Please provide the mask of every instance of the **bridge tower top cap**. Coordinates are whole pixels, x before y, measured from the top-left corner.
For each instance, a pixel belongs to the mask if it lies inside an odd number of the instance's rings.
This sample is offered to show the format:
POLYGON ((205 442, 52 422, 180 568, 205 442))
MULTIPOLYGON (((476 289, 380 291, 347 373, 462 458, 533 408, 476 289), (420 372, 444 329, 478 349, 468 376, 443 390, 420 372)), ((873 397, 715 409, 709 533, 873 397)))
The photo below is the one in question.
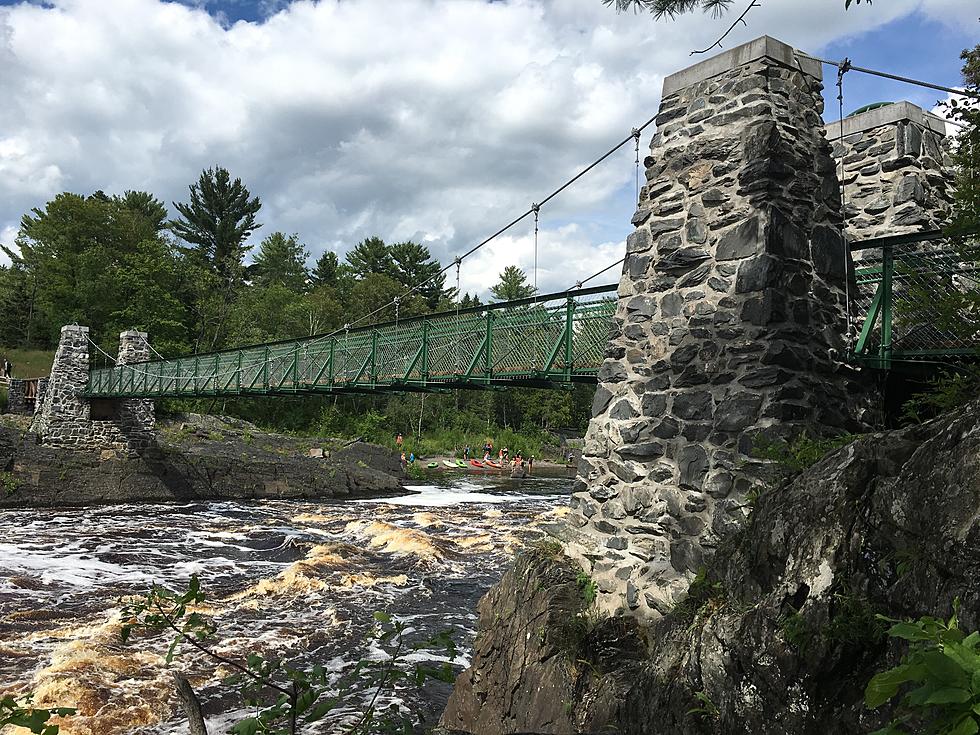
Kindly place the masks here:
MULTIPOLYGON (((844 118, 843 136, 845 136, 904 121, 913 122, 942 135, 946 135, 946 126, 944 121, 938 116, 909 101, 900 101, 848 116, 844 118)), ((836 120, 825 125, 825 129, 829 137, 835 137, 840 134, 840 120, 836 120)))
POLYGON ((688 86, 724 73, 735 68, 763 58, 770 59, 779 64, 799 70, 817 80, 822 80, 822 66, 819 61, 770 36, 763 36, 718 54, 668 76, 664 80, 662 96, 666 97, 688 86))
POLYGON ((75 324, 66 325, 61 328, 61 333, 71 332, 88 333, 91 329, 87 326, 83 326, 75 324))
POLYGON ((120 333, 120 339, 129 338, 146 338, 148 333, 144 332, 134 329, 125 330, 120 333))

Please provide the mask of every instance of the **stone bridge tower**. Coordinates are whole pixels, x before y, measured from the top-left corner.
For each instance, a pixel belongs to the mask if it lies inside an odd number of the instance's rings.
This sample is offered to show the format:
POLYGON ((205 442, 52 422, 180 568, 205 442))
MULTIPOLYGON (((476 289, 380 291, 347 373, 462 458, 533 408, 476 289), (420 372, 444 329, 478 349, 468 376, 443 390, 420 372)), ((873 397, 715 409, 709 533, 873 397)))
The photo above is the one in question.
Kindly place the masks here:
MULTIPOLYGON (((83 449, 111 449, 132 453, 152 444, 155 421, 152 399, 88 399, 81 395, 86 388, 89 370, 89 327, 70 325, 63 327, 47 387, 41 400, 37 403, 31 429, 44 445, 83 449)), ((120 334, 117 364, 129 364, 149 359, 149 346, 146 333, 129 330, 120 334)))
MULTIPOLYGON (((949 218, 952 200, 952 178, 945 145, 946 123, 936 116, 909 102, 903 101, 859 113, 827 125, 825 129, 827 137, 833 144, 833 154, 840 172, 843 163, 844 209, 847 219, 847 237, 851 241, 905 233, 939 229, 949 218)), ((868 253, 859 250, 854 256, 859 259, 868 253)))
POLYGON ((755 443, 802 432, 821 434, 861 429, 867 394, 857 375, 842 363, 845 347, 845 283, 852 273, 841 231, 839 187, 822 117, 820 64, 780 42, 765 36, 667 77, 632 235, 628 239, 613 335, 601 371, 565 541, 569 551, 594 576, 605 609, 627 609, 641 617, 655 617, 669 610, 685 592, 707 554, 746 520, 748 495, 764 471, 752 454, 755 443))

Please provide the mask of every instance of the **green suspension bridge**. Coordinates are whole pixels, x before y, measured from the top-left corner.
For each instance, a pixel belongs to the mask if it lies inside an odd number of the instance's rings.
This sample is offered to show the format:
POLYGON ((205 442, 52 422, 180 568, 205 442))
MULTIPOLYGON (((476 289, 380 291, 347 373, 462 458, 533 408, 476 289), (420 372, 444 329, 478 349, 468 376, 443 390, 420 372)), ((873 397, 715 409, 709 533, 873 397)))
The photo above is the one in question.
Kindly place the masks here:
MULTIPOLYGON (((576 383, 595 383, 613 324, 617 285, 610 284, 396 321, 324 335, 175 358, 92 369, 85 396, 109 398, 278 395, 437 391, 515 386, 565 389, 576 383)), ((947 320, 936 305, 954 293, 980 289, 977 258, 933 232, 868 240, 850 245, 856 261, 852 312, 859 332, 849 351, 849 360, 872 369, 919 367, 976 358, 980 349, 980 335, 942 326, 947 320)))

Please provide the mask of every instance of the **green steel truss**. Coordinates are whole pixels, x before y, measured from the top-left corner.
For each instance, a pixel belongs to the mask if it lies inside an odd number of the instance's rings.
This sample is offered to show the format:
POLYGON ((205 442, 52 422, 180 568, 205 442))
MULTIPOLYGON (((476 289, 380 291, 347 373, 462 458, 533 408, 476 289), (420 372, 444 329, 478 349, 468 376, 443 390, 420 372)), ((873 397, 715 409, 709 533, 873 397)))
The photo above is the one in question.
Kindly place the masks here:
POLYGON ((91 370, 86 396, 113 398, 311 394, 320 393, 447 390, 453 388, 491 388, 499 386, 568 387, 577 382, 594 383, 604 355, 616 306, 616 285, 608 285, 381 324, 326 336, 305 338, 179 358, 91 370))
POLYGON ((980 354, 980 335, 963 327, 976 321, 975 315, 962 320, 948 308, 953 296, 980 293, 980 247, 975 236, 963 238, 948 238, 938 231, 877 238, 852 244, 857 292, 854 296, 856 311, 862 314, 861 328, 851 355, 853 360, 868 367, 883 369, 898 367, 912 368, 977 358, 980 354))

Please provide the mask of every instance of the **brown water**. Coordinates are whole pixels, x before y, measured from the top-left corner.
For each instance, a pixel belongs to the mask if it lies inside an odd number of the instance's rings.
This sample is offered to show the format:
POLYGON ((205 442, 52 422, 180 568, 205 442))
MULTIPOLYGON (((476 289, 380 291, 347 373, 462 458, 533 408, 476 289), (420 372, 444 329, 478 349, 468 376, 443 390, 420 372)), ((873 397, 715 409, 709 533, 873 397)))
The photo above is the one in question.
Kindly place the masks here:
MULTIPOLYGON (((464 667, 475 633, 477 600, 499 576, 517 549, 542 534, 539 525, 564 512, 571 479, 539 477, 516 480, 468 475, 414 488, 419 494, 385 500, 333 502, 221 502, 180 505, 131 505, 62 510, 14 510, 0 513, 0 690, 33 691, 39 704, 77 707, 80 713, 61 722, 64 735, 174 735, 187 731, 172 693, 171 674, 175 668, 189 674, 204 703, 211 733, 220 733, 248 713, 209 663, 191 655, 182 656, 168 668, 163 659, 167 638, 142 635, 124 645, 119 638, 119 597, 143 593, 154 582, 183 590, 192 574, 198 574, 209 597, 205 610, 219 626, 216 649, 235 657, 254 651, 298 665, 318 664, 337 672, 366 656, 381 655, 368 640, 374 610, 385 610, 410 624, 420 639, 450 628, 461 649, 455 664, 464 667)), ((431 728, 449 692, 448 685, 430 684, 421 692, 406 687, 390 697, 403 711, 422 716, 431 728)), ((407 663, 440 659, 437 651, 414 651, 407 663)), ((340 719, 303 732, 334 732, 343 729, 340 719)))

